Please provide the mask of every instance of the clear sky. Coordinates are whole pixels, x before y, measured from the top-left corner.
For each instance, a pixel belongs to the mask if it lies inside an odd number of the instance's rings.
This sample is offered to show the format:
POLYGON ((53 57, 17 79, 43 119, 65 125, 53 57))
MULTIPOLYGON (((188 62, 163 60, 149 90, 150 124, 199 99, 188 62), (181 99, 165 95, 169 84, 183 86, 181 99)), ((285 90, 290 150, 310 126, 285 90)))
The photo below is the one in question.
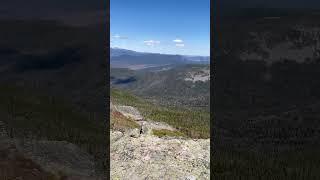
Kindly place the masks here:
POLYGON ((210 0, 110 0, 110 39, 111 47, 115 47, 144 52, 150 52, 170 54, 195 55, 201 55, 210 56, 210 0))

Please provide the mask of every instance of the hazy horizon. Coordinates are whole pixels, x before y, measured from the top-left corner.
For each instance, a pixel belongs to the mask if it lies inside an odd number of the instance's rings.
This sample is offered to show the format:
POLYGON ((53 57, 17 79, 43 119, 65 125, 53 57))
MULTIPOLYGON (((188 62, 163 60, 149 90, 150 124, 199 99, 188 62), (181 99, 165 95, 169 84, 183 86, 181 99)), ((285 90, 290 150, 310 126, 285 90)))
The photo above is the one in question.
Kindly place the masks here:
POLYGON ((162 53, 156 52, 152 52, 138 51, 126 48, 114 47, 109 47, 112 49, 119 49, 132 51, 140 53, 149 53, 156 54, 169 55, 173 55, 188 56, 199 56, 206 57, 210 57, 210 55, 199 55, 195 54, 191 55, 179 54, 162 53))

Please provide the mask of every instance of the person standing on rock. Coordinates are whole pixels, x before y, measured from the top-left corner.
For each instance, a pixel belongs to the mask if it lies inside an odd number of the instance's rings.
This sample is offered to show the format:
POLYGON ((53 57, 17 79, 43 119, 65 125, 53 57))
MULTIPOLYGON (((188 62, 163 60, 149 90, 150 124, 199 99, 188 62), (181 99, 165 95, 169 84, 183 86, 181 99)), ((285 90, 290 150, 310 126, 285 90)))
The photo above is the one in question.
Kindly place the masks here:
POLYGON ((141 125, 140 132, 141 135, 143 132, 143 125, 141 125))
POLYGON ((147 128, 146 127, 145 122, 142 122, 140 130, 140 134, 145 134, 147 132, 147 128))

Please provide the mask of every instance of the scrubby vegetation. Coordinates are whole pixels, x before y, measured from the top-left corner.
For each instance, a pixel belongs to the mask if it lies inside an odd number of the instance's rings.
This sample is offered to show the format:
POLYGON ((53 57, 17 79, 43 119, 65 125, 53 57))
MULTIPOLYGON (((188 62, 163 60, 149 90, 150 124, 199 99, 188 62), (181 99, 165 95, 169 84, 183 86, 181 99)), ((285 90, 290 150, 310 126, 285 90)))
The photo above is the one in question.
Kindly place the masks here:
POLYGON ((190 73, 203 73, 203 70, 210 70, 208 65, 187 64, 174 67, 168 70, 162 71, 145 70, 135 71, 123 68, 112 68, 110 71, 110 84, 116 88, 128 90, 138 96, 149 100, 166 107, 179 107, 196 109, 205 109, 209 111, 210 97, 210 81, 201 82, 203 81, 194 82, 184 80, 187 78, 191 78, 190 73))
POLYGON ((169 108, 162 106, 156 105, 144 100, 143 99, 133 95, 126 91, 112 88, 111 91, 111 101, 117 104, 126 105, 132 106, 137 108, 147 119, 151 119, 155 121, 160 121, 165 122, 172 126, 176 128, 181 132, 192 138, 210 138, 210 114, 208 111, 194 110, 178 108, 169 108))
POLYGON ((105 56, 105 39, 100 37, 105 33, 103 24, 83 27, 70 25, 56 21, 31 19, 27 20, 1 19, 0 38, 4 40, 0 42, 1 75, 0 82, 0 120, 4 126, 0 129, 5 129, 11 137, 21 139, 65 141, 75 144, 95 157, 94 162, 97 166, 95 170, 99 174, 104 173, 107 166, 105 157, 107 144, 106 131, 105 103, 106 73, 107 61, 101 61, 105 56))
POLYGON ((291 13, 276 20, 268 20, 261 17, 277 17, 268 13, 260 17, 251 16, 241 18, 234 16, 220 25, 218 31, 222 33, 217 37, 219 47, 215 53, 217 59, 215 73, 217 78, 215 79, 214 110, 215 119, 214 154, 212 165, 216 179, 319 179, 319 155, 315 152, 319 151, 319 131, 320 127, 319 118, 320 80, 319 82, 320 67, 318 51, 318 47, 313 47, 319 40, 319 24, 316 23, 319 18, 319 14, 313 14, 308 10, 302 15, 296 16, 291 13), (264 57, 265 61, 250 57, 244 62, 238 55, 245 51, 251 51, 258 54, 263 54, 260 49, 266 49, 271 59, 264 57), (292 50, 297 52, 309 58, 291 55, 292 50), (274 46, 280 48, 281 53, 275 56, 274 46), (299 52, 305 48, 311 48, 311 52, 299 52), (240 31, 234 32, 235 27, 240 31), (290 47, 285 46, 290 43, 290 47))
POLYGON ((95 117, 77 111, 69 105, 69 103, 55 97, 39 93, 29 90, 25 87, 23 88, 11 85, 0 86, 0 111, 2 119, 7 127, 6 128, 10 137, 20 138, 53 140, 60 141, 67 141, 76 144, 98 158, 102 156, 106 147, 105 126, 102 122, 100 123, 92 119, 95 117))
POLYGON ((118 112, 111 112, 110 116, 111 125, 111 129, 116 130, 123 132, 127 129, 141 128, 140 127, 138 123, 137 123, 133 120, 126 117, 120 113, 118 112))
POLYGON ((309 179, 319 179, 320 175, 317 167, 319 166, 320 162, 319 156, 315 156, 319 150, 310 150, 295 151, 276 153, 259 153, 245 150, 241 151, 233 150, 229 148, 227 149, 220 149, 214 152, 214 159, 211 163, 213 171, 213 175, 215 179, 256 179, 267 180, 271 179, 284 180, 288 179, 292 180, 309 179))
POLYGON ((160 137, 166 137, 164 136, 175 137, 183 137, 186 135, 178 131, 173 131, 165 129, 153 129, 152 131, 153 135, 160 137))

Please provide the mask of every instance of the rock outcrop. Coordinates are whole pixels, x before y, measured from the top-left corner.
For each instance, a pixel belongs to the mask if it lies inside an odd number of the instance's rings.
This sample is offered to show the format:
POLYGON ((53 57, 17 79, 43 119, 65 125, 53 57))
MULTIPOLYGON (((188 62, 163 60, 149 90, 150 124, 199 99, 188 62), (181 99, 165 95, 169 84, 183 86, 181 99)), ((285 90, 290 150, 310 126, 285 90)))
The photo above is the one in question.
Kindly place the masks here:
POLYGON ((0 179, 15 179, 34 180, 38 180, 49 179, 56 180, 59 179, 52 174, 46 171, 40 166, 38 164, 27 157, 25 157, 22 153, 17 150, 15 143, 11 139, 1 136, 0 137, 0 155, 1 153, 0 160, 0 179))
MULTIPOLYGON (((134 129, 123 132, 111 130, 110 135, 111 145, 110 143, 111 179, 115 180, 118 179, 124 180, 159 179, 174 179, 180 180, 210 179, 210 139, 191 139, 179 137, 166 137, 160 138, 152 134, 152 129, 160 129, 175 130, 174 128, 164 123, 147 120, 143 120, 143 121, 136 119, 141 126, 141 129, 134 129)), ((113 110, 118 109, 118 106, 112 105, 113 110)), ((135 108, 135 114, 140 114, 135 108)), ((127 108, 133 110, 133 107, 127 108)))
POLYGON ((137 109, 131 106, 116 106, 117 111, 118 111, 124 115, 125 116, 129 118, 131 118, 135 120, 143 120, 143 117, 137 109))
POLYGON ((111 131, 111 179, 119 179, 124 180, 128 179, 132 180, 149 179, 175 179, 179 180, 194 179, 210 179, 210 143, 209 139, 200 139, 194 140, 190 139, 174 138, 169 139, 161 138, 151 135, 141 135, 138 137, 131 137, 130 135, 116 131, 111 131))
POLYGON ((3 136, 0 139, 0 153, 4 155, 0 157, 0 177, 4 177, 10 179, 20 178, 29 180, 46 179, 58 179, 62 178, 73 180, 71 179, 84 180, 96 180, 100 178, 96 175, 95 170, 93 157, 88 154, 75 145, 64 141, 43 141, 14 139, 3 136))
POLYGON ((28 157, 38 164, 47 171, 53 174, 62 173, 69 177, 76 177, 79 179, 94 179, 95 175, 94 158, 90 155, 84 151, 74 144, 64 141, 28 141, 24 142, 16 140, 16 146, 19 151, 27 157, 28 157))

